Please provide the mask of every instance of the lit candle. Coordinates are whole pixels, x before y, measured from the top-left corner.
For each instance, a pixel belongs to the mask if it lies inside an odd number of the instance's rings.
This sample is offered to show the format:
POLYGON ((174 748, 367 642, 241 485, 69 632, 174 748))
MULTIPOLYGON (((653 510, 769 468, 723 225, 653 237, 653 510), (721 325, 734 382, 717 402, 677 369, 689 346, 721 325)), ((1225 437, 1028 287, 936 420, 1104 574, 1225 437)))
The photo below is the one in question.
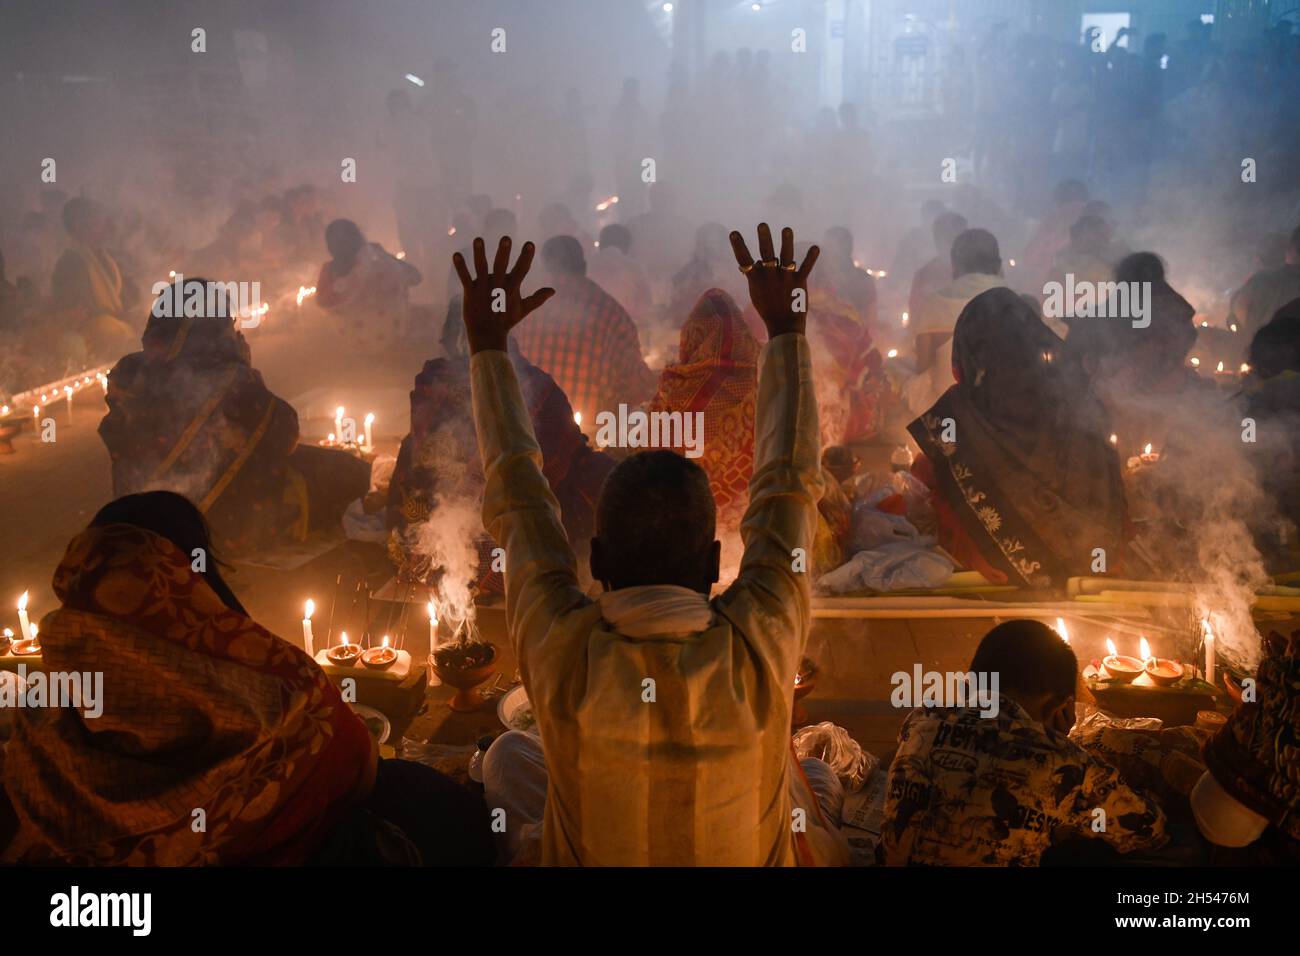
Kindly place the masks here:
POLYGON ((1109 438, 1111 445, 1118 445, 1118 438, 1117 434, 1112 433, 1109 438))
POLYGON ((1140 638, 1139 646, 1141 661, 1149 663, 1154 659, 1147 640, 1144 636, 1140 638))
POLYGON ((1213 686, 1215 680, 1216 654, 1215 636, 1211 627, 1208 615, 1201 621, 1204 629, 1205 661, 1205 680, 1213 686))
POLYGON ((304 645, 304 649, 308 655, 314 656, 314 643, 311 619, 315 609, 314 600, 308 599, 305 603, 305 613, 302 622, 304 645))
POLYGON ((334 421, 335 427, 335 434, 339 436, 339 441, 342 442, 342 429, 345 410, 344 406, 339 406, 336 408, 334 421))
POLYGON ((1140 457, 1142 462, 1147 463, 1153 463, 1158 462, 1160 456, 1158 452, 1153 451, 1153 444, 1147 443, 1144 447, 1143 452, 1140 457))
POLYGON ((374 413, 367 413, 364 422, 364 439, 366 451, 372 449, 372 426, 375 419, 374 413))
POLYGON ((898 349, 890 349, 887 353, 887 358, 891 359, 897 357, 898 353, 898 349))
POLYGON ((1069 634, 1063 618, 1058 617, 1056 620, 1056 630, 1065 644, 1069 644, 1070 642, 1069 634))
POLYGON ((436 633, 438 620, 434 603, 431 599, 427 604, 427 608, 429 619, 429 636, 430 652, 437 646, 436 633))
POLYGON ((29 595, 29 591, 24 591, 17 603, 17 611, 23 640, 31 640, 33 636, 32 627, 27 611, 29 595))
POLYGON ((909 319, 909 313, 905 311, 901 316, 901 324, 904 326, 908 325, 909 319))
POLYGON ((582 423, 582 413, 579 411, 575 411, 573 416, 575 424, 576 424, 580 427, 582 423))
POLYGON ((71 423, 72 419, 72 399, 73 389, 69 386, 65 386, 64 391, 67 404, 68 422, 71 423))

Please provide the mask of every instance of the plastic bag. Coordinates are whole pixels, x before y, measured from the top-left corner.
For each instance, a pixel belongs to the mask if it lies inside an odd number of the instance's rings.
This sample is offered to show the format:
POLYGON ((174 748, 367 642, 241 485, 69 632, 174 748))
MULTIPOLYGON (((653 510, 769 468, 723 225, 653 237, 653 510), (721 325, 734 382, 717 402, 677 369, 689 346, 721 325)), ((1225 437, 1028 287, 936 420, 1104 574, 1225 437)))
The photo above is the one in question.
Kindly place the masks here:
POLYGON ((1162 719, 1151 717, 1127 718, 1114 717, 1100 710, 1095 710, 1078 720, 1070 731, 1069 737, 1077 742, 1088 733, 1105 728, 1157 731, 1163 729, 1162 719))
POLYGON ((951 577, 955 568, 954 563, 944 555, 932 549, 932 539, 923 538, 915 540, 902 540, 880 545, 873 549, 858 552, 846 563, 821 577, 816 584, 825 593, 842 594, 866 590, 885 592, 907 589, 926 589, 939 587, 951 577))
POLYGON ((859 791, 880 763, 877 757, 864 751, 845 729, 829 721, 801 728, 793 734, 793 743, 797 756, 801 760, 812 757, 825 761, 829 765, 848 792, 859 791))

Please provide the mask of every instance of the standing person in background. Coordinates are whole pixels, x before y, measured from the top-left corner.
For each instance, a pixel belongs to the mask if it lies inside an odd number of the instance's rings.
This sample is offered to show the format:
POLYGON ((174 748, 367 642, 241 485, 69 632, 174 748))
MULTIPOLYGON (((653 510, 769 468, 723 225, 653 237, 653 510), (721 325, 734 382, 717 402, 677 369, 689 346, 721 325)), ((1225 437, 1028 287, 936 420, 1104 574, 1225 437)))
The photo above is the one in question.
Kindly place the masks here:
POLYGON ((426 268, 434 262, 440 227, 446 216, 438 191, 439 172, 434 150, 430 148, 426 120, 414 111, 409 93, 403 89, 390 91, 386 99, 387 121, 381 135, 381 145, 387 153, 393 187, 393 203, 399 239, 408 261, 426 268))

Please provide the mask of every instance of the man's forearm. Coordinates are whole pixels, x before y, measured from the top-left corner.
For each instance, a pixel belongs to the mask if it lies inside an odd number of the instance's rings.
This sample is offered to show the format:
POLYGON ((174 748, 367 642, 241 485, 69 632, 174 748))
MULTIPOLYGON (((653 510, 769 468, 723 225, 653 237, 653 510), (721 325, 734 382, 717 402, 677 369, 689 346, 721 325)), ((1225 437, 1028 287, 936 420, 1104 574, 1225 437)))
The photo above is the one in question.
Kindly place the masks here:
POLYGON ((525 632, 529 620, 545 626, 549 614, 573 603, 577 585, 574 557, 561 522, 560 508, 542 472, 542 457, 511 360, 504 351, 483 350, 470 357, 473 413, 486 483, 482 516, 486 530, 505 551, 508 627, 517 651, 528 636, 525 632))

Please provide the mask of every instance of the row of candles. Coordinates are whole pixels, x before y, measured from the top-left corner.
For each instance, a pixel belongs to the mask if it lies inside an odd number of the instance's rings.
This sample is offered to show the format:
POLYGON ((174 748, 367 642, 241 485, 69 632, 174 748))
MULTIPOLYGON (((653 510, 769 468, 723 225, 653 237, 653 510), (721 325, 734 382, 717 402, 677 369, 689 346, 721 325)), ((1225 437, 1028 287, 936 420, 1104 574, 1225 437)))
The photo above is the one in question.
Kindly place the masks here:
POLYGON ((21 637, 17 638, 11 628, 6 627, 0 634, 0 656, 11 653, 15 656, 35 656, 41 653, 38 625, 31 621, 27 611, 29 594, 25 591, 18 600, 17 608, 21 637))
MULTIPOLYGON (((1120 654, 1113 639, 1109 635, 1106 639, 1107 655, 1101 662, 1101 668, 1107 677, 1118 682, 1146 686, 1168 686, 1176 682, 1184 676, 1184 668, 1181 662, 1157 657, 1152 651, 1145 635, 1139 638, 1139 658, 1120 654)), ((1205 653, 1205 681, 1213 685, 1215 679, 1216 661, 1216 639, 1208 616, 1201 620, 1205 653)), ((1057 617, 1056 631, 1066 643, 1070 643, 1069 633, 1063 618, 1057 617)))
MULTIPOLYGON (((346 631, 340 631, 340 643, 326 649, 326 658, 337 666, 353 666, 359 661, 365 666, 376 668, 385 668, 396 662, 398 649, 391 646, 390 636, 383 635, 380 646, 365 648, 350 641, 346 631)), ((315 602, 309 598, 305 603, 302 624, 304 647, 309 656, 315 656, 315 639, 312 620, 315 610, 315 602)), ((429 634, 430 648, 437 646, 437 632, 439 621, 435 604, 431 599, 426 605, 429 621, 429 634)))
MULTIPOLYGON (((335 408, 334 425, 334 431, 328 434, 324 444, 328 446, 345 445, 349 443, 342 440, 346 409, 341 405, 335 408)), ((363 423, 363 434, 361 442, 355 442, 363 452, 373 452, 373 425, 377 416, 372 412, 366 414, 363 423)))
POLYGON ((13 407, 8 403, 0 404, 0 417, 8 417, 14 409, 24 407, 28 401, 32 402, 33 418, 38 420, 45 406, 61 400, 66 401, 69 419, 71 419, 73 396, 83 388, 97 380, 103 392, 107 392, 107 373, 102 370, 85 373, 74 380, 48 385, 13 397, 13 407), (39 403, 35 401, 37 392, 41 393, 39 403))

